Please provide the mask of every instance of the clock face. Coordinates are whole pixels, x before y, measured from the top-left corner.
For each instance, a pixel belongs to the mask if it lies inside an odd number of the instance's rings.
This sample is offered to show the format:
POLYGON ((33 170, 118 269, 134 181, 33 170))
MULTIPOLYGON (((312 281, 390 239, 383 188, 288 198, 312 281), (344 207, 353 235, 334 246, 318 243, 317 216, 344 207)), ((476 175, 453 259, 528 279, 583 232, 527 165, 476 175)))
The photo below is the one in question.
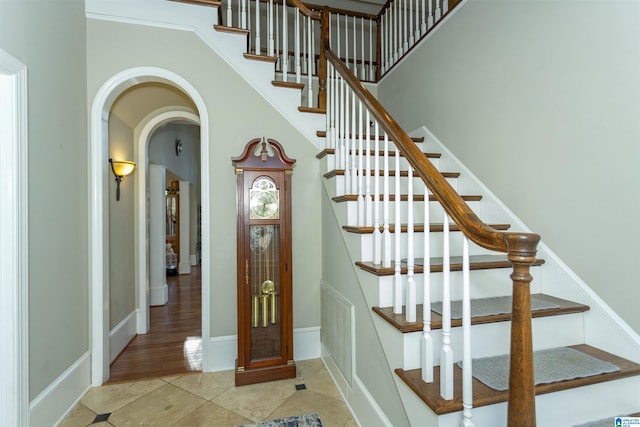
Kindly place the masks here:
POLYGON ((249 207, 250 213, 250 219, 279 219, 279 192, 274 183, 270 178, 262 177, 255 181, 250 191, 250 203, 249 207))

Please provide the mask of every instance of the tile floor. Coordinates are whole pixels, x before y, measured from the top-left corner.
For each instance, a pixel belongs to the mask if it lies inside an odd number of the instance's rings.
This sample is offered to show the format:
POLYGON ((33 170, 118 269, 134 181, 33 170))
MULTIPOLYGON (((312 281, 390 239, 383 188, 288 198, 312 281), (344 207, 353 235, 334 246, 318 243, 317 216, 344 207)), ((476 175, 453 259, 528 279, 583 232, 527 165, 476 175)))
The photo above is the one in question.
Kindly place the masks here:
POLYGON ((90 389, 59 426, 64 427, 94 426, 98 427, 117 426, 173 426, 180 427, 203 426, 228 427, 260 421, 315 412, 319 412, 325 427, 357 427, 356 423, 320 359, 297 362, 298 378, 240 387, 234 387, 234 371, 191 374, 107 385, 90 389), (296 390, 298 384, 304 384, 306 389, 296 390))

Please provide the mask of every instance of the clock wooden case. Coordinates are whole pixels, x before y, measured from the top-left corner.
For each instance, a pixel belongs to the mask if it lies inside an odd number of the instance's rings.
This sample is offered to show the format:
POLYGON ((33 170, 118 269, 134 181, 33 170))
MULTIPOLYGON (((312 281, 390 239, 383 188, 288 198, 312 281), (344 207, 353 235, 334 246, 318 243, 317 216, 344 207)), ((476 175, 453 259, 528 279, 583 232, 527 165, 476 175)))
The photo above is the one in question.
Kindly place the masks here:
POLYGON ((291 209, 291 175, 295 160, 288 158, 280 144, 272 139, 258 138, 248 142, 241 156, 231 159, 237 174, 238 219, 237 224, 237 291, 238 333, 238 358, 236 362, 235 380, 236 386, 296 377, 296 368, 293 357, 291 209))

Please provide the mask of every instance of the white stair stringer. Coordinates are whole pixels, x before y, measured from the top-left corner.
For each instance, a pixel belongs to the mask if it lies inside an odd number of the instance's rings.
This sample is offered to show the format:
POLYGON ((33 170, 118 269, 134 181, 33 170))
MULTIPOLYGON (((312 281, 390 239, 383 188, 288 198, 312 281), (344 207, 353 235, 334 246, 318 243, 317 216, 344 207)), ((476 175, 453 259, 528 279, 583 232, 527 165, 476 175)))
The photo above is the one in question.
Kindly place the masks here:
POLYGON ((299 112, 298 108, 301 104, 301 92, 285 88, 275 87, 272 83, 274 76, 274 64, 266 62, 247 60, 243 55, 246 51, 247 41, 246 36, 237 34, 215 31, 213 26, 217 24, 217 7, 201 6, 163 0, 116 1, 112 0, 86 0, 85 4, 86 14, 88 18, 160 27, 193 32, 217 54, 236 72, 242 77, 314 145, 320 150, 320 143, 315 131, 324 129, 326 125, 325 115, 299 112))

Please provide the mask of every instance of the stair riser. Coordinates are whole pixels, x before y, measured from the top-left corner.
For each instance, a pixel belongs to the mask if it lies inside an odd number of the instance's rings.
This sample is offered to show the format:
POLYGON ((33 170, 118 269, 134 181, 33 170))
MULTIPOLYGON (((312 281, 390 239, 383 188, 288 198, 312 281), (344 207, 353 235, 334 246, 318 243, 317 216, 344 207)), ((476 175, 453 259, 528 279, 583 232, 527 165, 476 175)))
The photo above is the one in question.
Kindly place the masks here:
MULTIPOLYGON (((403 333, 390 325, 383 318, 378 318, 375 323, 381 337, 384 337, 383 343, 391 369, 401 368, 406 370, 417 369, 421 367, 421 344, 424 338, 422 332, 403 333)), ((534 343, 534 350, 578 344, 584 339, 583 330, 583 313, 560 316, 539 318, 532 319, 532 328, 536 339, 534 343), (556 332, 562 330, 562 335, 556 332)), ((471 336, 472 357, 477 358, 508 354, 510 349, 510 322, 500 322, 496 323, 473 325, 471 336)), ((451 347, 456 361, 461 360, 462 356, 462 328, 457 327, 451 329, 451 347)), ((439 365, 440 359, 439 349, 442 345, 442 331, 438 329, 432 331, 433 348, 435 349, 434 360, 435 365, 439 365)))
MULTIPOLYGON (((328 172, 337 169, 341 169, 343 168, 336 164, 336 158, 335 154, 328 154, 321 160, 321 171, 328 172)), ((408 161, 403 157, 401 157, 400 162, 401 170, 408 170, 409 166, 408 161)), ((392 170, 395 168, 395 157, 389 157, 389 169, 392 170)), ((430 158, 430 160, 435 167, 439 169, 439 158, 430 158)), ((379 170, 383 170, 384 166, 384 160, 383 156, 379 156, 379 170)), ((370 158, 370 166, 373 170, 375 163, 375 156, 371 155, 370 158)), ((366 164, 366 156, 363 160, 363 164, 366 164)), ((373 142, 370 149, 374 149, 373 142)), ((324 142, 324 138, 322 138, 323 144, 324 142)), ((416 144, 420 147, 420 143, 416 144)), ((380 144, 380 148, 382 148, 382 144, 380 144)))
MULTIPOLYGON (((339 203, 347 205, 347 213, 346 220, 342 225, 350 225, 354 226, 358 225, 358 201, 348 201, 339 203)), ((442 222, 444 217, 444 212, 442 207, 437 201, 429 202, 429 216, 431 222, 442 222)), ((423 201, 414 201, 413 215, 414 217, 414 223, 420 223, 424 222, 423 201)), ((407 218, 408 210, 406 206, 409 202, 405 201, 400 201, 401 206, 400 219, 400 223, 407 223, 407 218)), ((395 202, 389 202, 389 224, 395 224, 395 202)), ((480 201, 472 201, 467 203, 474 212, 480 213, 480 201)), ((382 202, 380 208, 380 221, 382 226, 384 220, 382 202)), ((374 216, 372 211, 372 217, 374 216)))
MULTIPOLYGON (((330 187, 332 190, 331 196, 341 196, 347 194, 359 194, 359 184, 357 178, 355 187, 353 184, 354 180, 352 175, 349 176, 350 187, 345 189, 346 176, 339 175, 328 179, 334 183, 330 187)), ((425 194, 425 187, 423 181, 418 177, 412 178, 413 186, 413 194, 421 195, 425 194)), ((408 194, 408 177, 400 177, 400 194, 408 194)), ((389 177, 389 194, 395 194, 395 177, 389 177)), ((379 178, 379 189, 380 199, 383 200, 384 190, 384 181, 382 177, 379 178)), ((373 175, 370 184, 369 193, 372 198, 375 193, 375 180, 373 175)), ((447 180, 452 187, 457 190, 457 178, 447 178, 447 180)), ((362 188, 362 193, 367 195, 366 180, 363 179, 362 188)))
MULTIPOLYGON (((372 234, 364 234, 348 233, 360 240, 361 252, 361 259, 364 263, 373 261, 374 245, 374 238, 372 234)), ((431 232, 429 236, 429 249, 430 257, 442 257, 443 251, 444 236, 442 232, 431 232)), ((449 240, 450 252, 450 256, 461 256, 463 249, 463 235, 459 232, 451 232, 449 240)), ((424 255, 424 232, 414 232, 414 258, 422 258, 424 255)), ((407 259, 408 244, 407 246, 408 237, 407 233, 401 233, 400 238, 400 259, 407 259)), ((471 242, 469 246, 469 251, 470 255, 495 254, 495 252, 482 248, 471 242)), ((395 260, 395 234, 391 232, 391 258, 395 260)), ((380 236, 381 246, 384 246, 384 239, 380 236)))
MULTIPOLYGON (((510 268, 498 269, 474 270, 470 274, 472 298, 482 298, 512 295, 512 283, 509 277, 512 271, 510 268)), ((370 293, 377 295, 378 303, 373 306, 388 307, 393 306, 394 288, 394 276, 376 276, 360 269, 363 273, 361 280, 363 287, 373 288, 370 293)), ((432 301, 442 301, 443 273, 433 272, 430 276, 430 293, 432 301)), ((450 275, 450 288, 451 300, 462 300, 462 271, 452 271, 450 275)), ((416 301, 422 304, 424 284, 423 273, 414 275, 414 280, 416 284, 416 301)), ((531 293, 540 293, 542 288, 542 279, 534 280, 531 284, 531 293)), ((531 268, 531 273, 534 278, 541 278, 541 266, 531 268)), ((403 286, 403 305, 404 303, 404 289, 406 289, 407 277, 403 274, 402 279, 403 286)))

